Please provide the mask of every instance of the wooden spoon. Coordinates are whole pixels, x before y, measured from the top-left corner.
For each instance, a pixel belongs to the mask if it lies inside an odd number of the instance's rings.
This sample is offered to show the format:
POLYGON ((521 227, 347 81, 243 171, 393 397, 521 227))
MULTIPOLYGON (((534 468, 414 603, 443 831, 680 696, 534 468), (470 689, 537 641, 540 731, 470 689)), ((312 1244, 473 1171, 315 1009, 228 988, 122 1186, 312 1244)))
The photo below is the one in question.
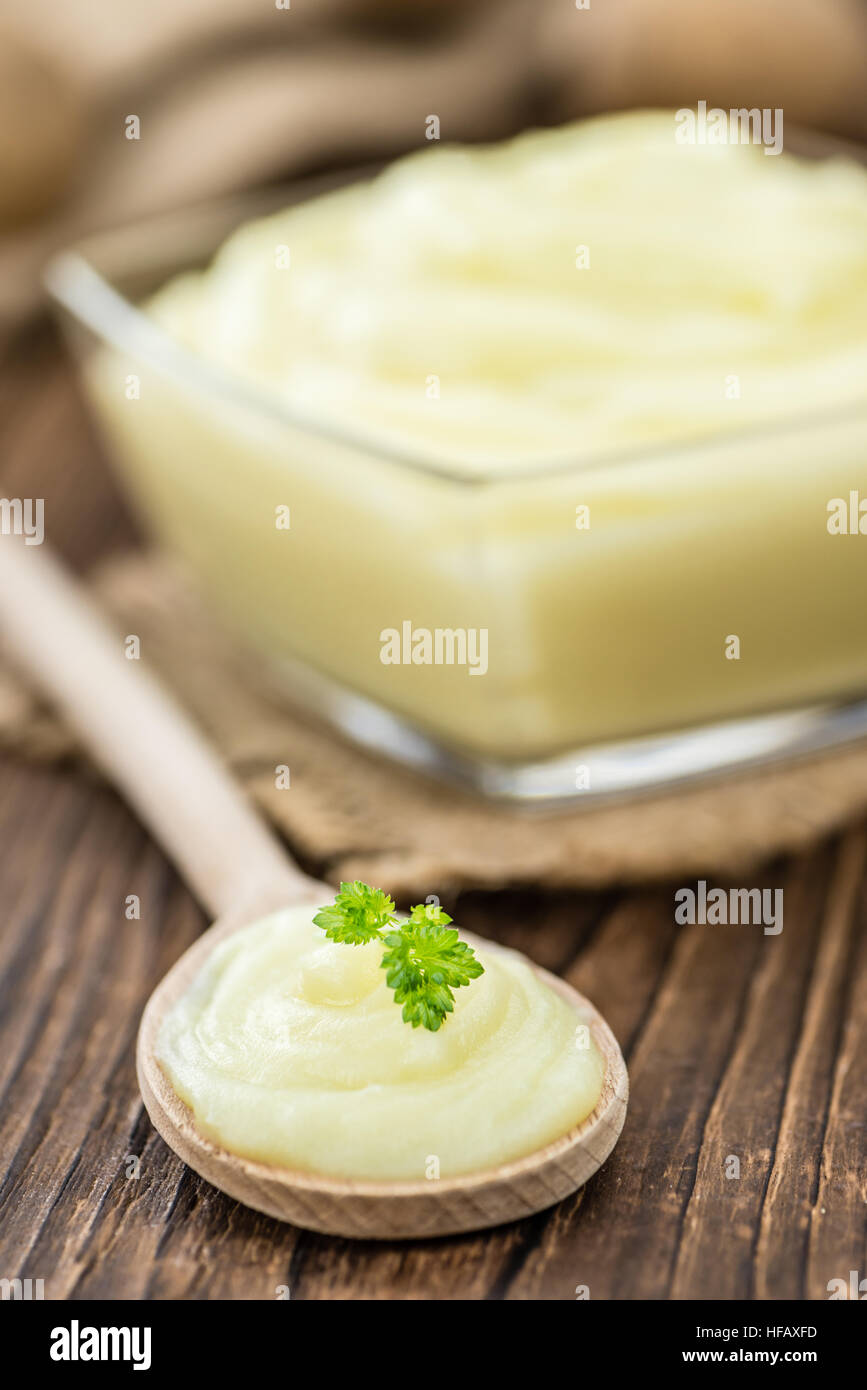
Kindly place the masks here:
MULTIPOLYGON (((601 1015, 566 982, 533 965, 540 978, 574 1008, 577 1022, 586 1023, 606 1063, 603 1090, 595 1110, 582 1124, 539 1151, 499 1167, 464 1176, 420 1181, 350 1181, 253 1162, 218 1147, 198 1131, 192 1111, 177 1096, 155 1057, 155 1042, 163 1017, 189 985, 215 946, 229 934, 286 905, 303 902, 320 905, 333 898, 333 887, 304 876, 254 810, 202 736, 137 660, 125 660, 123 640, 106 626, 86 598, 40 546, 25 546, 17 536, 0 535, 0 634, 16 663, 30 674, 61 711, 108 777, 123 791, 217 922, 178 960, 152 994, 143 1014, 137 1045, 138 1080, 150 1119, 169 1146, 200 1175, 248 1206, 300 1226, 347 1237, 385 1239, 436 1236, 477 1229, 528 1216, 561 1200, 586 1182, 612 1150, 623 1125, 628 1092, 627 1071, 616 1040, 601 1015)), ((469 938, 489 956, 504 948, 469 938)))

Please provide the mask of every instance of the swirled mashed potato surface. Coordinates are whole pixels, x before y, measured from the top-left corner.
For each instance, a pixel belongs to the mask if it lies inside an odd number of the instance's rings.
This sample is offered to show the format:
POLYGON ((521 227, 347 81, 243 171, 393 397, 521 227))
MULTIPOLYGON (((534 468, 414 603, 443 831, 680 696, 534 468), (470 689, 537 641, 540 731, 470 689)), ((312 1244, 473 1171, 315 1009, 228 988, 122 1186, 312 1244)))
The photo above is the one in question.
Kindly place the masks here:
POLYGON ((643 112, 606 116, 489 147, 430 146, 394 164, 374 180, 329 194, 241 228, 224 246, 209 269, 174 280, 149 305, 156 318, 187 346, 273 394, 289 407, 470 472, 687 438, 865 396, 867 351, 867 170, 848 160, 767 159, 760 145, 685 146, 676 142, 672 114, 643 112), (723 387, 733 373, 743 390, 735 410, 723 387))
POLYGON ((605 1062, 576 1012, 513 951, 479 949, 486 972, 457 993, 454 1012, 436 1034, 404 1024, 381 967, 382 945, 351 947, 330 942, 312 922, 310 907, 288 909, 235 933, 217 947, 190 988, 167 1014, 158 1037, 157 1056, 175 1090, 191 1109, 200 1132, 229 1151, 268 1164, 343 1178, 424 1180, 436 1159, 441 1177, 469 1173, 527 1155, 568 1132, 594 1110, 601 1092, 605 1062))

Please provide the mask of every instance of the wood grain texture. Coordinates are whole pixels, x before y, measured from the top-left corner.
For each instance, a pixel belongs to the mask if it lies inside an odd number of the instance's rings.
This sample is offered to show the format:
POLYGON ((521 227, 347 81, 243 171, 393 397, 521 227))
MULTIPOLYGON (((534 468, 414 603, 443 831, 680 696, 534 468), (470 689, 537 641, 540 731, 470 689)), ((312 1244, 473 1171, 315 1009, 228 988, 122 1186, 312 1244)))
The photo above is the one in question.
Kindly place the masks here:
MULTIPOLYGON (((7 759, 0 768, 0 1277, 45 1278, 47 1298, 275 1298, 283 1285, 298 1299, 572 1299, 583 1284, 594 1298, 825 1298, 829 1279, 867 1272, 867 836, 863 825, 809 855, 771 865, 746 885, 784 888, 785 926, 777 938, 753 928, 685 928, 674 925, 672 886, 627 894, 466 894, 449 908, 466 927, 516 947, 593 999, 622 1043, 632 1079, 629 1118, 613 1156, 583 1190, 548 1212, 480 1234, 407 1244, 348 1241, 301 1231, 243 1208, 196 1177, 157 1138, 138 1099, 133 1057, 137 1017, 154 984, 206 924, 192 900, 118 798, 74 769, 43 770, 7 759), (142 897, 141 921, 124 919, 126 894, 142 897), (727 1179, 720 1166, 729 1154, 740 1159, 740 1179, 727 1179)), ((54 350, 36 344, 0 377, 0 479, 7 495, 45 495, 49 538, 79 564, 129 540, 130 525, 103 473, 54 350)), ((306 864, 309 873, 327 874, 329 865, 306 864)))

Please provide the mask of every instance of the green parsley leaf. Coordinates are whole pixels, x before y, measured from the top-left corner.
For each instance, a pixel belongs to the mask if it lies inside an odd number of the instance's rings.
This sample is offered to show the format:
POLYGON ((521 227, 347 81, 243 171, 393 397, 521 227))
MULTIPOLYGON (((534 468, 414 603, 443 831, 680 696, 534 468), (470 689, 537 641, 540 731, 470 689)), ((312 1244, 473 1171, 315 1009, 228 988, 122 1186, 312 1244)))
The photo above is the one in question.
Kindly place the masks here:
POLYGON ((468 984, 483 973, 483 968, 470 946, 460 940, 458 931, 448 926, 452 919, 440 908, 429 904, 413 907, 409 920, 385 936, 386 949, 382 962, 388 986, 394 990, 396 1003, 403 1005, 402 1018, 414 1027, 421 1026, 436 1032, 454 1007, 454 989, 468 984))
POLYGON ((395 1002, 402 1006, 402 1018, 414 1028, 421 1026, 436 1032, 454 1009, 454 989, 466 985, 485 972, 471 947, 460 940, 458 930, 449 926, 453 919, 437 904, 419 904, 412 908, 408 920, 402 922, 394 916, 394 901, 382 892, 356 880, 352 884, 343 883, 334 903, 321 909, 312 920, 334 941, 349 944, 363 944, 378 939, 383 941, 385 948, 381 965, 387 971, 386 980, 395 995, 395 1002))
POLYGON ((324 907, 314 916, 313 922, 325 930, 327 936, 336 942, 353 945, 364 944, 376 939, 382 939, 382 932, 394 922, 395 903, 388 895, 359 881, 342 883, 334 903, 324 907))

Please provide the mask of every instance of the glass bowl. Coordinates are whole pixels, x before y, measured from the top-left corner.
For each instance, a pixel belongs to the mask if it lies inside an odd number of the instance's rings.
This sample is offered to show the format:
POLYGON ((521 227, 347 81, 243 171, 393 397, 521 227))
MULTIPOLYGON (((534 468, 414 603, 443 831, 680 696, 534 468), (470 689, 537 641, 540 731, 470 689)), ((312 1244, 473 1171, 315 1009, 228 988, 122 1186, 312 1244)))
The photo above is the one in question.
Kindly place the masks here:
POLYGON ((589 804, 838 745, 867 733, 867 536, 829 534, 828 501, 867 495, 867 397, 846 409, 806 415, 673 446, 471 476, 389 447, 344 421, 304 416, 185 350, 136 306, 174 273, 206 263, 234 226, 334 185, 321 180, 178 213, 91 238, 54 258, 45 275, 80 362, 84 386, 125 490, 153 536, 185 561, 217 609, 284 675, 287 692, 356 741, 414 767, 493 796, 527 804, 589 804), (725 656, 734 635, 740 642, 740 659, 725 656))

